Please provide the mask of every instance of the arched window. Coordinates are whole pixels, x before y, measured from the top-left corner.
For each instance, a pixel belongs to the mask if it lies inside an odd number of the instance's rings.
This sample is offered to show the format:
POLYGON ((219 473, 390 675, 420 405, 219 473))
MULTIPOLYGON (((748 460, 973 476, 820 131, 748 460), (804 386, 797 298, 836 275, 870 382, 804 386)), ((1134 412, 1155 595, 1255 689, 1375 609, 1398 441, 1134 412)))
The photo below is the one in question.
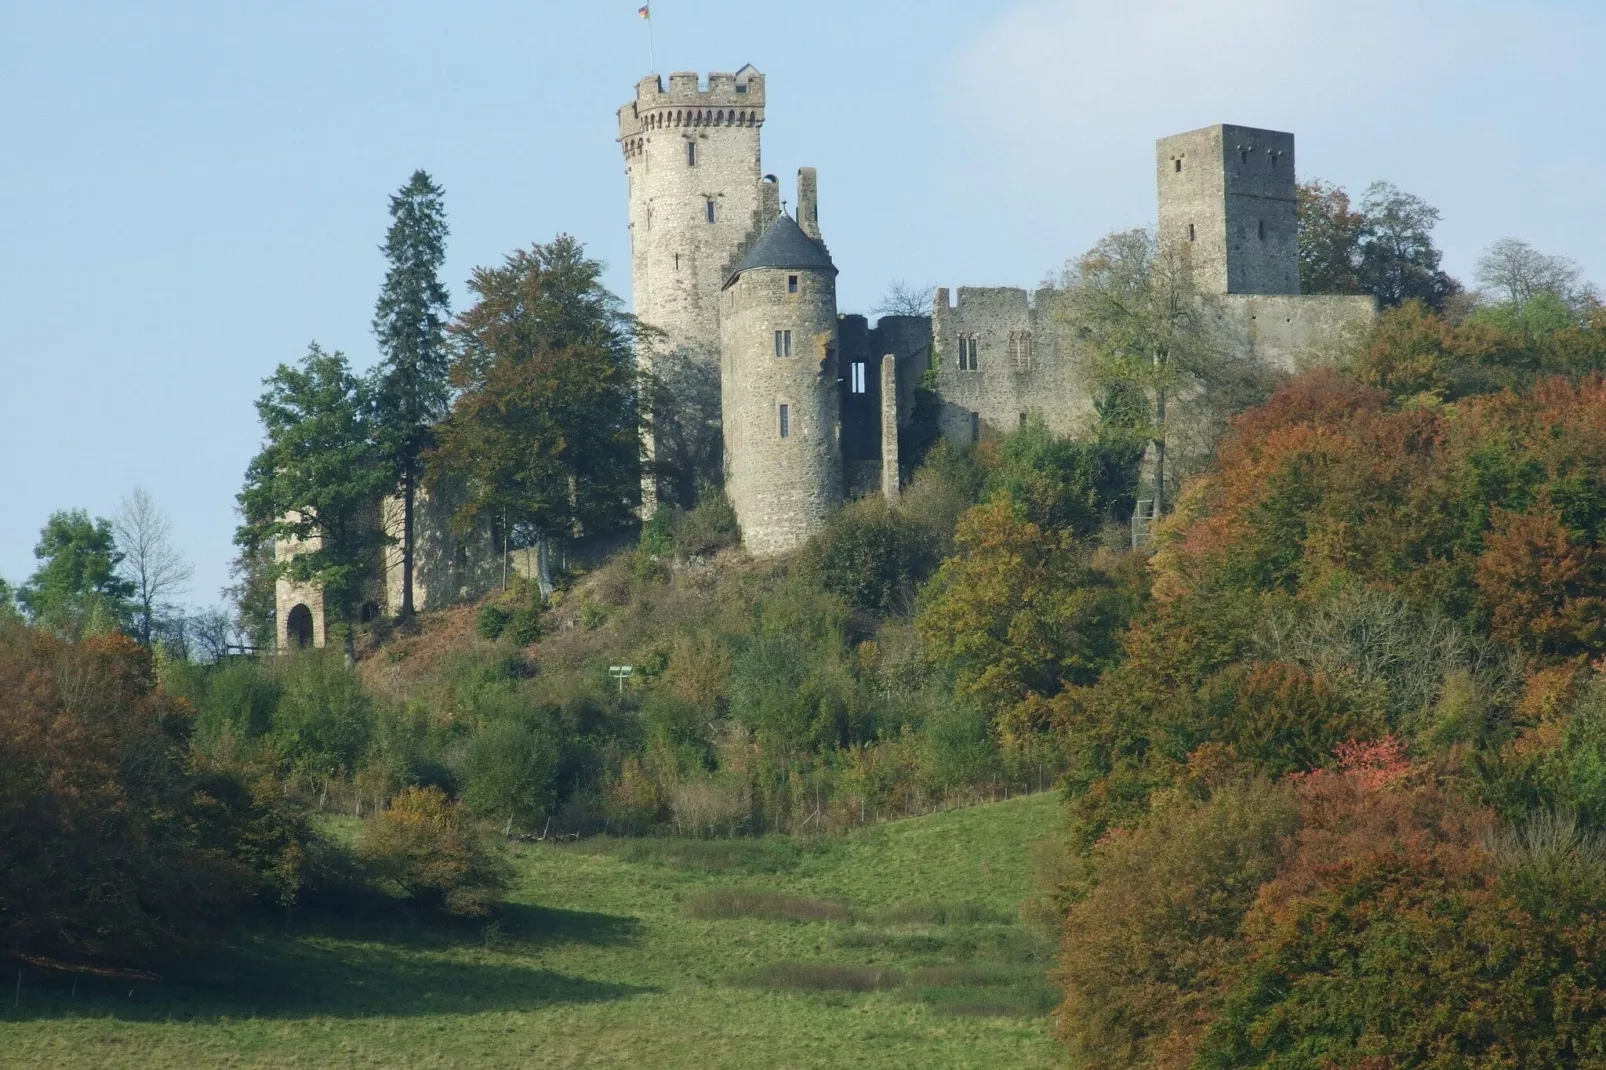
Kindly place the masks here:
POLYGON ((1013 331, 1010 336, 1010 356, 1013 367, 1017 371, 1031 371, 1033 364, 1033 346, 1032 333, 1028 331, 1013 331))

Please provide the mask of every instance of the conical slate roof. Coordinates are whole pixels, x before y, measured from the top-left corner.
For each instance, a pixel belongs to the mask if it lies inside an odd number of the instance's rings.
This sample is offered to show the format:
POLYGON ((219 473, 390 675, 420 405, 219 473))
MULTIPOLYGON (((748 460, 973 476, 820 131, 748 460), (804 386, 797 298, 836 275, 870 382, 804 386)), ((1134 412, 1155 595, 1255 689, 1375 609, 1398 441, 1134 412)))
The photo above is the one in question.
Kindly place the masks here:
POLYGON ((791 216, 783 213, 775 218, 754 243, 727 281, 727 287, 742 273, 748 270, 761 268, 822 270, 837 271, 824 245, 806 235, 791 216))

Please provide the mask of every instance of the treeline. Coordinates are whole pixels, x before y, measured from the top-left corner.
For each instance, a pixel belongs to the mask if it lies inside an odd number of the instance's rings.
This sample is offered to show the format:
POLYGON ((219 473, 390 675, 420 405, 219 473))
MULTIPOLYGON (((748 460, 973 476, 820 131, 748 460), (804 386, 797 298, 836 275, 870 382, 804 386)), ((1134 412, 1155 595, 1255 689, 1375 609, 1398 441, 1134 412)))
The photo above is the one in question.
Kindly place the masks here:
POLYGON ((1602 937, 1606 927, 1601 659, 1606 642, 1606 314, 1587 297, 1551 286, 1496 291, 1446 317, 1413 300, 1387 312, 1348 366, 1304 375, 1235 420, 1207 472, 1188 485, 1142 574, 1143 606, 1118 636, 1118 662, 1091 685, 1072 684, 1043 705, 1043 717, 1062 741, 1072 835, 1046 907, 1064 916, 1062 1034, 1079 1061, 1113 1067, 1590 1065, 1606 1040, 1602 937))

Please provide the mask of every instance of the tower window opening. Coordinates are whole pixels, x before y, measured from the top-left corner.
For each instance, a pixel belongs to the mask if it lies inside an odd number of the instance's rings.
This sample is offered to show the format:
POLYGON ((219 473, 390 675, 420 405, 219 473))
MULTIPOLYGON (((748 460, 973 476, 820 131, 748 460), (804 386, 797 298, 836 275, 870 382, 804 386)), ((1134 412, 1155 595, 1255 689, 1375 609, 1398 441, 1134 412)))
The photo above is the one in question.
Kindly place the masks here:
POLYGON ((862 362, 856 362, 851 365, 850 372, 850 393, 861 395, 866 394, 866 364, 862 362))
POLYGON ((776 357, 790 357, 792 353, 792 332, 788 330, 776 330, 774 334, 775 353, 776 357))
POLYGON ((748 91, 748 87, 746 83, 738 83, 735 87, 735 91, 739 94, 746 94, 748 91))
POLYGON ((784 439, 790 437, 790 418, 789 405, 785 403, 779 404, 779 436, 784 439))
POLYGON ((674 269, 679 272, 680 266, 680 255, 678 252, 674 254, 674 269))
POLYGON ((716 223, 716 207, 714 198, 707 198, 705 202, 706 216, 706 221, 711 224, 716 223))
POLYGON ((1177 173, 1181 173, 1183 165, 1180 157, 1173 160, 1174 170, 1177 173))
POLYGON ((686 141, 687 157, 687 165, 693 167, 697 166, 697 142, 690 140, 686 141))
POLYGON ((1015 331, 1011 333, 1009 342, 1011 362, 1016 371, 1030 371, 1033 365, 1033 339, 1030 331, 1015 331))
POLYGON ((981 421, 979 412, 973 410, 970 414, 971 434, 971 439, 972 443, 979 443, 981 436, 981 421))
POLYGON ((1019 415, 1019 427, 1023 429, 1026 428, 1028 418, 1026 412, 1021 412, 1019 415))
POLYGON ((1265 225, 1264 220, 1257 220, 1257 239, 1264 241, 1266 236, 1265 231, 1265 225))
POLYGON ((1273 152, 1270 156, 1271 169, 1275 171, 1276 169, 1278 154, 1273 152))
POLYGON ((788 292, 794 294, 798 292, 799 286, 799 277, 796 275, 788 275, 788 292))
POLYGON ((1187 240, 1193 243, 1196 239, 1196 231, 1195 224, 1189 223, 1187 226, 1187 240))
POLYGON ((1242 147, 1239 148, 1240 162, 1242 164, 1247 164, 1247 150, 1242 147))
POLYGON ((973 333, 968 335, 960 335, 958 341, 959 371, 974 371, 978 369, 978 336, 973 333))

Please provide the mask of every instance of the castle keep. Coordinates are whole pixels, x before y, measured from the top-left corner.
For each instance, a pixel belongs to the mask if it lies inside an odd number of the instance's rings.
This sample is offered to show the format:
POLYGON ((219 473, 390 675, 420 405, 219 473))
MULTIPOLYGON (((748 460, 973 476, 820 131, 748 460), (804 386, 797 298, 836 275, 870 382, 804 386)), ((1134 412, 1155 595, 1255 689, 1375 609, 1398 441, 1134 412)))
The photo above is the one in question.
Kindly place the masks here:
MULTIPOLYGON (((1094 398, 1074 332, 1058 317, 1058 290, 963 286, 937 289, 930 315, 883 316, 877 323, 837 309, 837 267, 821 234, 817 173, 799 168, 794 213, 783 213, 778 181, 763 172, 760 135, 765 119, 766 79, 750 64, 734 74, 648 76, 618 113, 618 138, 626 168, 634 311, 660 338, 638 355, 647 370, 664 354, 718 382, 724 489, 738 516, 745 548, 756 556, 780 555, 804 544, 846 498, 878 493, 894 501, 900 488, 898 435, 911 429, 917 388, 930 372, 938 429, 962 445, 1014 430, 1036 417, 1057 435, 1075 432, 1091 418, 1094 398)), ((1227 342, 1249 358, 1290 371, 1322 358, 1369 326, 1376 313, 1372 297, 1300 295, 1293 134, 1217 124, 1161 139, 1155 144, 1159 242, 1186 262, 1195 290, 1227 342)), ((448 502, 420 502, 415 602, 421 610, 474 600, 500 584, 506 571, 534 574, 533 550, 503 555, 488 530, 455 536, 447 526, 448 502)), ((281 647, 325 643, 322 593, 279 581, 276 622, 281 647)), ((400 603, 399 553, 377 562, 367 614, 400 603)), ((395 504, 387 502, 377 523, 396 527, 395 504)), ((644 510, 656 507, 657 486, 643 486, 644 510)))

